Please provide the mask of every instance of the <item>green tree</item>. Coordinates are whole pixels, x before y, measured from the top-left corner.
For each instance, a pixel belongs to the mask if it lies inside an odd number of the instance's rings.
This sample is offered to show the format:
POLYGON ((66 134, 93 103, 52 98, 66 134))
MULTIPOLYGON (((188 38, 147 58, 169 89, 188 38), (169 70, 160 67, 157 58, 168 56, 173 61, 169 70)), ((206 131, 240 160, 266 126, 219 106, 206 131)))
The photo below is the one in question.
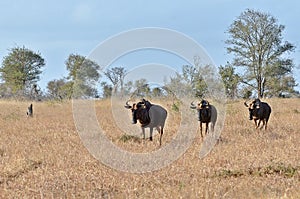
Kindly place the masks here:
POLYGON ((156 87, 152 89, 152 96, 155 97, 159 97, 163 96, 163 92, 161 88, 160 87, 156 87))
POLYGON ((136 80, 134 83, 134 89, 135 87, 134 95, 137 97, 141 97, 141 98, 145 97, 149 97, 151 89, 150 90, 149 84, 148 84, 146 79, 142 78, 143 79, 136 80))
POLYGON ((248 9, 241 14, 231 25, 228 30, 229 38, 226 42, 228 46, 227 51, 234 54, 233 64, 238 67, 245 67, 245 72, 241 77, 244 83, 249 85, 256 89, 259 97, 263 97, 268 83, 272 77, 276 76, 277 78, 281 78, 283 75, 291 72, 293 67, 293 61, 285 55, 288 53, 293 51, 295 47, 287 41, 283 42, 282 34, 285 28, 283 25, 279 25, 274 17, 268 14, 253 10, 248 9))
POLYGON ((72 91, 73 83, 70 81, 65 81, 67 80, 63 78, 61 79, 56 79, 48 82, 47 87, 48 93, 52 98, 61 100, 66 99, 71 99, 72 95, 72 91))
POLYGON ((6 83, 0 83, 0 97, 3 98, 12 97, 12 92, 11 94, 10 88, 9 88, 4 84, 6 83))
POLYGON ((246 86, 242 88, 240 92, 240 96, 244 99, 249 99, 252 95, 253 94, 252 91, 253 90, 252 87, 248 86, 246 86))
POLYGON ((101 84, 103 92, 103 98, 108 98, 112 96, 112 90, 113 90, 112 86, 107 84, 107 82, 101 82, 101 84))
POLYGON ((45 66, 45 60, 41 57, 40 53, 33 52, 32 50, 28 49, 24 47, 16 47, 9 50, 9 55, 5 56, 2 63, 2 67, 0 68, 1 78, 4 81, 5 85, 11 89, 14 94, 20 91, 24 94, 28 94, 40 79, 40 75, 42 72, 41 68, 45 66))
POLYGON ((132 81, 128 81, 124 83, 124 94, 125 96, 130 95, 133 93, 135 88, 134 87, 134 83, 132 81))
POLYGON ((203 72, 202 69, 204 69, 197 66, 187 65, 183 65, 182 68, 182 72, 180 73, 176 73, 176 76, 170 77, 170 78, 169 82, 165 82, 165 87, 174 92, 178 96, 187 96, 198 97, 200 98, 204 96, 207 92, 207 86, 205 81, 204 80, 203 75, 206 75, 204 70, 203 72))
POLYGON ((219 68, 219 73, 222 79, 225 89, 225 90, 227 97, 233 98, 237 96, 237 90, 240 77, 236 74, 233 66, 228 63, 224 66, 221 65, 219 68))
POLYGON ((296 92, 293 88, 297 86, 297 84, 293 76, 289 75, 285 75, 280 78, 273 77, 269 79, 271 80, 266 84, 267 89, 266 91, 266 95, 271 96, 280 96, 284 93, 295 94, 296 92))
POLYGON ((189 96, 192 92, 192 85, 190 85, 185 82, 183 77, 182 74, 176 72, 176 75, 172 77, 170 77, 169 81, 165 82, 165 86, 164 86, 168 92, 168 94, 172 94, 170 93, 172 92, 178 96, 189 96))
POLYGON ((124 78, 126 74, 126 69, 123 67, 114 67, 110 69, 107 69, 104 73, 105 76, 110 80, 113 85, 113 89, 116 94, 118 92, 118 88, 119 86, 120 90, 122 94, 124 90, 124 78))
POLYGON ((83 56, 75 54, 71 54, 65 62, 67 70, 69 71, 67 78, 73 85, 73 93, 72 93, 74 97, 93 97, 97 95, 97 91, 96 86, 100 77, 100 72, 99 74, 100 67, 97 63, 91 60, 87 59, 83 56))
POLYGON ((207 92, 207 85, 204 79, 204 77, 208 77, 210 75, 208 74, 207 73, 208 69, 205 65, 205 67, 200 67, 197 62, 196 64, 195 62, 195 66, 188 65, 184 65, 182 68, 182 76, 187 86, 186 89, 190 90, 189 89, 190 85, 193 93, 194 93, 194 97, 202 98, 207 92))

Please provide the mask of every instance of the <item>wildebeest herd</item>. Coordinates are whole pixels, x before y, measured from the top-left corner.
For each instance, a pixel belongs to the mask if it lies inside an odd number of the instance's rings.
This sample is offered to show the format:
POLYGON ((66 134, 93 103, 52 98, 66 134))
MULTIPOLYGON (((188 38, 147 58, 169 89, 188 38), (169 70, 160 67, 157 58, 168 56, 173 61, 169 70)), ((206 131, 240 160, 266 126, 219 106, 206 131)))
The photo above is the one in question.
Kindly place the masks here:
MULTIPOLYGON (((164 132, 164 128, 167 115, 167 110, 159 105, 153 104, 147 100, 143 99, 138 102, 130 105, 128 100, 124 107, 132 111, 132 124, 136 124, 138 120, 142 129, 143 137, 145 140, 145 128, 150 128, 150 141, 154 140, 153 139, 153 129, 155 128, 160 135, 159 141, 161 146, 162 140, 162 136, 164 132)), ((209 134, 209 124, 211 124, 211 131, 213 131, 217 120, 217 109, 206 100, 202 99, 196 106, 192 101, 190 108, 192 109, 196 109, 198 113, 198 120, 200 123, 200 130, 201 136, 203 139, 202 128, 202 124, 204 123, 206 127, 205 130, 205 135, 209 134)), ((261 128, 265 127, 266 131, 268 122, 271 112, 271 107, 265 102, 261 102, 260 99, 254 99, 248 105, 246 101, 244 104, 249 110, 249 119, 254 121, 256 129, 259 128, 261 122, 263 122, 263 126, 261 128)), ((33 117, 33 106, 31 103, 27 111, 27 116, 33 117)))
MULTIPOLYGON (((143 136, 145 140, 145 128, 150 128, 150 140, 153 140, 152 135, 155 127, 160 135, 160 144, 161 146, 163 131, 164 127, 167 116, 167 110, 159 105, 155 105, 144 99, 129 106, 128 100, 126 103, 125 108, 132 110, 132 123, 136 124, 138 120, 141 125, 143 136)), ((203 137, 202 130, 202 124, 204 123, 206 126, 205 130, 205 134, 209 134, 209 124, 211 124, 211 129, 213 132, 217 119, 217 109, 206 100, 202 99, 196 106, 192 101, 190 108, 192 109, 196 109, 198 114, 198 120, 200 123, 200 129, 201 137, 203 137)), ((249 119, 254 120, 256 129, 260 126, 261 120, 263 123, 262 129, 264 126, 266 130, 271 111, 271 107, 265 102, 262 102, 258 99, 254 99, 249 105, 246 101, 244 104, 249 110, 249 119)))

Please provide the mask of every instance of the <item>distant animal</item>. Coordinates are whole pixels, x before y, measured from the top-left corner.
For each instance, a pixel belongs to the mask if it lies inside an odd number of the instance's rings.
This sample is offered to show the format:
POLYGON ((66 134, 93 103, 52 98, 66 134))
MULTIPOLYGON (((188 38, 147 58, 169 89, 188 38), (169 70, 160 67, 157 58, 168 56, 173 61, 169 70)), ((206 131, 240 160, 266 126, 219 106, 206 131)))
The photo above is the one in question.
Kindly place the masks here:
POLYGON ((31 103, 27 110, 27 117, 32 117, 33 115, 33 106, 31 103))
POLYGON ((205 134, 208 134, 209 132, 208 127, 209 129, 209 123, 211 123, 211 128, 213 132, 214 128, 217 118, 217 112, 216 108, 212 105, 206 100, 202 99, 200 103, 197 104, 197 107, 192 101, 190 108, 193 109, 197 109, 198 113, 198 121, 200 121, 200 128, 201 136, 203 139, 202 128, 202 124, 205 123, 206 125, 205 134))
POLYGON ((249 111, 249 119, 251 120, 253 119, 255 124, 256 130, 260 125, 261 121, 263 122, 263 126, 261 127, 262 129, 265 125, 265 129, 266 131, 268 122, 271 112, 271 107, 265 102, 261 102, 260 99, 254 99, 256 100, 252 100, 250 104, 248 105, 246 100, 244 103, 245 106, 248 107, 249 111), (258 120, 258 124, 257 122, 258 120))
POLYGON ((124 107, 128 109, 131 109, 132 113, 132 124, 136 124, 138 120, 141 125, 144 140, 145 138, 145 128, 150 128, 150 141, 154 140, 153 139, 152 136, 153 132, 153 128, 157 128, 156 129, 160 135, 160 144, 161 146, 163 131, 164 127, 167 116, 167 110, 161 106, 153 104, 148 101, 144 99, 143 100, 137 103, 132 104, 134 105, 129 105, 128 101, 127 101, 125 106, 124 107))

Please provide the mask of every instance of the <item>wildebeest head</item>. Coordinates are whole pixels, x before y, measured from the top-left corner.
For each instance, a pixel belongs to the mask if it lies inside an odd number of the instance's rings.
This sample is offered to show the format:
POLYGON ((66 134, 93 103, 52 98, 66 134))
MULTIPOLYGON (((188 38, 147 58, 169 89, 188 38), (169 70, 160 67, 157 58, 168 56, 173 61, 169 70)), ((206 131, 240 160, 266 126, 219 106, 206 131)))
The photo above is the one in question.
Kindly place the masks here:
POLYGON ((150 121, 149 115, 147 114, 147 110, 144 101, 136 103, 135 102, 132 106, 130 105, 129 104, 127 100, 125 107, 124 105, 124 107, 128 109, 131 109, 132 113, 132 124, 136 124, 138 119, 142 125, 147 125, 150 121))
POLYGON ((195 109, 197 109, 198 113, 198 117, 199 121, 204 122, 210 122, 211 118, 211 107, 208 101, 203 99, 203 100, 200 101, 197 105, 196 107, 192 101, 190 108, 195 109))
POLYGON ((209 108, 209 102, 206 100, 202 100, 198 105, 200 109, 205 109, 209 108))
POLYGON ((209 108, 209 102, 208 101, 203 99, 204 100, 200 100, 202 101, 198 103, 197 106, 192 102, 191 101, 191 105, 190 108, 195 109, 197 108, 199 110, 200 109, 204 109, 209 108))
POLYGON ((256 116, 259 112, 260 111, 261 101, 259 99, 255 99, 254 101, 253 99, 249 105, 245 102, 244 103, 245 106, 248 107, 250 116, 250 119, 252 119, 252 116, 256 116))
POLYGON ((253 109, 251 110, 260 108, 261 101, 258 99, 254 99, 256 100, 252 100, 250 104, 248 106, 247 102, 244 102, 244 105, 250 109, 253 109))

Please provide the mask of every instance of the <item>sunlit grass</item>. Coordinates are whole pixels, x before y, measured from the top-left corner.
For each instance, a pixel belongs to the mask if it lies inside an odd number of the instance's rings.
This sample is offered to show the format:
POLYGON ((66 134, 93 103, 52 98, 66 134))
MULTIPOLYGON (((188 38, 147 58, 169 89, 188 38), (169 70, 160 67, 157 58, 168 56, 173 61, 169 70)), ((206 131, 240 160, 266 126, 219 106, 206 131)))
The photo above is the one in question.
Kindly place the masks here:
MULTIPOLYGON (((201 135, 197 135, 191 147, 175 162, 160 170, 143 174, 133 174, 114 170, 94 159, 83 145, 76 131, 72 113, 72 104, 68 102, 33 102, 34 118, 27 118, 26 113, 28 105, 32 102, 0 101, 0 198, 298 198, 300 194, 300 113, 300 99, 266 99, 271 106, 272 111, 267 131, 255 129, 254 122, 248 119, 248 110, 244 106, 242 101, 228 102, 226 118, 219 142, 205 159, 199 159, 199 152, 202 142, 201 135)), ((105 131, 108 137, 115 145, 129 151, 140 152, 153 151, 159 149, 159 136, 154 136, 153 141, 143 140, 140 134, 136 136, 124 133, 122 128, 114 120, 114 116, 111 112, 111 105, 109 101, 98 100, 95 104, 98 121, 105 131)), ((175 111, 173 105, 167 101, 156 101, 168 109, 168 117, 163 138, 163 145, 168 144, 175 136, 181 120, 177 105, 175 111)), ((129 112, 122 116, 124 124, 128 123, 128 129, 135 127, 140 132, 138 124, 132 126, 129 112)))

